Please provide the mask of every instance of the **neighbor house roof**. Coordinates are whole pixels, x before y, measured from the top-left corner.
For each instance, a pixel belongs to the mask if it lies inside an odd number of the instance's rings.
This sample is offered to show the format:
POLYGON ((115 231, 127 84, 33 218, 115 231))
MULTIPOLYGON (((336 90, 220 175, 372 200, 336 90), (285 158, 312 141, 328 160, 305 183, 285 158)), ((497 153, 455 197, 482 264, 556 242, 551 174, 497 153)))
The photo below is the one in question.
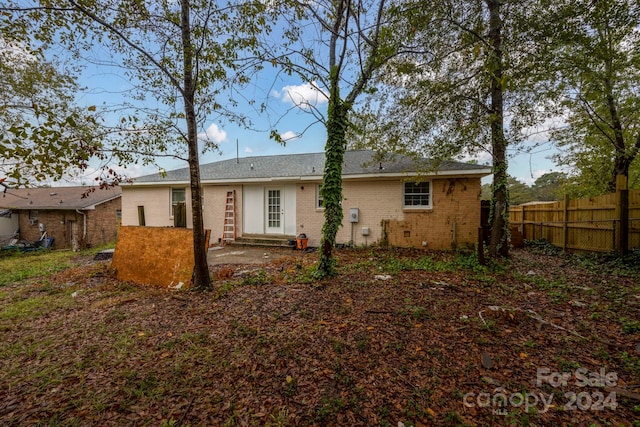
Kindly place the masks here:
POLYGON ((3 193, 0 189, 0 208, 18 210, 22 209, 39 210, 90 210, 95 208, 95 206, 106 202, 121 196, 122 189, 119 187, 113 187, 105 189, 101 189, 96 187, 78 186, 74 187, 60 187, 7 189, 3 193), (87 190, 95 189, 93 192, 87 190))
MULTIPOLYGON (((201 165, 201 183, 243 182, 285 180, 322 180, 325 163, 325 153, 309 153, 305 154, 295 154, 247 157, 220 161, 201 165)), ((437 165, 425 159, 417 159, 402 155, 387 155, 385 160, 379 161, 375 151, 365 150, 345 152, 343 167, 343 179, 424 175, 428 176, 439 175, 472 175, 485 176, 491 173, 490 167, 472 164, 448 161, 441 162, 437 165)), ((174 170, 135 178, 134 184, 189 183, 189 168, 174 170)))

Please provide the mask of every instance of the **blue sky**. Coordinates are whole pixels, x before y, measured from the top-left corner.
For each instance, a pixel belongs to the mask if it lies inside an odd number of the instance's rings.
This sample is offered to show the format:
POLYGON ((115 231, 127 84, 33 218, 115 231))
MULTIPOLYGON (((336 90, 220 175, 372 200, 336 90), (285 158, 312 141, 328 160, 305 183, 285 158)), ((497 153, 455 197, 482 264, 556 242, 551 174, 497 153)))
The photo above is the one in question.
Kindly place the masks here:
MULTIPOLYGON (((208 152, 200 156, 201 164, 232 158, 237 155, 241 157, 314 152, 324 152, 326 132, 322 123, 317 122, 307 109, 295 107, 303 98, 323 112, 326 110, 326 100, 309 84, 293 78, 289 80, 275 79, 272 75, 263 79, 266 88, 249 89, 250 95, 263 98, 257 102, 267 101, 269 107, 270 115, 253 116, 254 129, 246 129, 233 123, 217 120, 210 120, 205 122, 200 132, 218 144, 219 152, 208 152), (283 145, 269 138, 269 132, 274 127, 287 142, 283 145)), ((79 97, 79 102, 85 105, 119 102, 121 92, 125 92, 130 85, 125 78, 103 67, 92 67, 83 73, 80 83, 89 88, 89 92, 79 97)), ((528 184, 532 184, 537 178, 545 173, 559 169, 549 157, 553 152, 552 144, 547 143, 529 153, 510 150, 509 174, 528 184)), ((132 177, 158 172, 158 168, 154 166, 133 165, 128 165, 125 173, 132 177)), ((175 159, 158 159, 159 168, 169 170, 186 167, 186 162, 175 159)), ((75 179, 74 183, 91 182, 93 170, 89 170, 82 176, 75 179)), ((491 158, 487 155, 476 159, 482 164, 490 164, 491 158)), ((486 177, 483 182, 489 182, 491 177, 486 177)))
MULTIPOLYGON (((263 102, 267 104, 267 114, 252 114, 248 103, 240 104, 240 110, 251 115, 254 129, 246 129, 223 119, 210 119, 204 122, 200 131, 201 136, 206 137, 218 145, 219 152, 208 152, 200 157, 201 164, 232 158, 237 155, 241 157, 314 152, 324 152, 326 133, 323 125, 311 114, 307 103, 323 114, 326 110, 326 99, 311 83, 304 83, 296 76, 288 76, 267 67, 260 77, 243 89, 242 94, 246 99, 254 99, 259 104, 263 102), (269 133, 274 128, 287 142, 283 145, 269 138, 269 133)), ((120 103, 133 86, 120 68, 108 65, 118 60, 109 50, 98 46, 86 54, 95 64, 88 65, 81 75, 78 83, 88 89, 78 96, 78 103, 85 106, 94 105, 108 105, 120 103)), ((549 157, 553 152, 553 148, 548 142, 530 153, 522 153, 510 150, 509 174, 530 185, 542 174, 559 169, 549 157)), ((158 166, 134 164, 128 165, 126 169, 114 168, 130 177, 134 177, 158 172, 159 168, 169 170, 186 167, 185 161, 173 159, 157 159, 158 166)), ((64 184, 92 183, 96 172, 91 169, 64 184)), ((488 155, 475 159, 482 164, 489 164, 492 159, 488 155)), ((491 178, 487 177, 483 182, 489 182, 491 178)), ((57 52, 63 57, 64 52, 57 52)))

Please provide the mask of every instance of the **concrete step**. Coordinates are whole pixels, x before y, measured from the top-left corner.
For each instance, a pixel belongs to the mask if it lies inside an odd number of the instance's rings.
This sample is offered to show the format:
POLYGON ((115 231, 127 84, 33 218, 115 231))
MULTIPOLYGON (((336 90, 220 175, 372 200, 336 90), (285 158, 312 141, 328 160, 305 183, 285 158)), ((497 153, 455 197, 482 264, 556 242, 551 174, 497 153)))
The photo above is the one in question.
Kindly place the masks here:
POLYGON ((255 246, 278 247, 290 248, 294 247, 289 244, 290 240, 295 240, 295 236, 280 236, 258 235, 244 235, 236 238, 231 244, 237 246, 255 246))

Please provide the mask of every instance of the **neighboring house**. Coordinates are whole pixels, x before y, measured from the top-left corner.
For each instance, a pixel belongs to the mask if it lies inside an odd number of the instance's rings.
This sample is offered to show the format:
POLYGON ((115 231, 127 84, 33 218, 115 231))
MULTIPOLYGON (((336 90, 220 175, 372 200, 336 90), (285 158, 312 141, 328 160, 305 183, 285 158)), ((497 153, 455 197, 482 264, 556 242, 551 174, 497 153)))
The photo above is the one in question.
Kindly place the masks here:
MULTIPOLYGON (((6 245, 10 242, 13 237, 15 232, 19 227, 19 218, 17 215, 13 215, 10 209, 6 209, 0 208, 0 247, 6 245)), ((2 191, 1 187, 0 191, 2 191)))
POLYGON ((79 248, 106 244, 116 240, 121 214, 121 187, 105 189, 96 188, 93 192, 91 187, 79 186, 77 187, 58 187, 7 189, 4 193, 0 192, 0 210, 10 210, 13 223, 19 226, 21 240, 38 241, 46 231, 47 237, 54 238, 53 248, 79 248))
MULTIPOLYGON (((360 245, 379 243, 402 247, 452 248, 472 245, 476 242, 480 220, 481 177, 491 174, 490 167, 445 161, 434 171, 429 172, 423 160, 417 169, 413 159, 398 155, 388 161, 376 161, 374 151, 347 151, 344 158, 343 175, 343 225, 337 235, 337 243, 360 245)), ((238 237, 257 236, 278 236, 292 238, 302 233, 306 234, 310 246, 319 246, 324 218, 320 191, 325 161, 325 153, 238 158, 201 165, 201 180, 203 189, 204 227, 212 230, 211 242, 219 241, 224 237, 225 211, 235 210, 235 233, 238 237), (227 207, 227 196, 234 196, 233 210, 227 207)), ((134 183, 123 185, 122 225, 173 226, 173 215, 176 204, 187 201, 187 227, 192 227, 188 168, 135 178, 134 183)))

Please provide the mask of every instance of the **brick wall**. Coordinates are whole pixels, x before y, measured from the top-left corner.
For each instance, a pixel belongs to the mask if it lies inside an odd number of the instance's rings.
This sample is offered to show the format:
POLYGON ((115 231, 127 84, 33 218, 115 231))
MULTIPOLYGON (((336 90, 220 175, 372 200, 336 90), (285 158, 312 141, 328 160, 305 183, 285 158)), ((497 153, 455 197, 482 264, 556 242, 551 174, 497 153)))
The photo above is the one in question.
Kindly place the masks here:
MULTIPOLYGON (((343 222, 337 236, 337 243, 353 243, 358 246, 379 243, 385 237, 389 244, 400 247, 425 247, 431 249, 447 249, 464 246, 470 246, 475 243, 480 219, 480 178, 432 178, 432 207, 428 209, 403 209, 403 195, 404 181, 398 178, 388 180, 360 181, 347 180, 343 182, 343 222), (359 222, 352 225, 349 220, 349 208, 359 208, 359 222), (362 235, 365 227, 369 229, 369 236, 362 235)), ((137 205, 145 206, 146 225, 151 226, 172 226, 173 222, 169 217, 170 187, 124 187, 123 225, 137 225, 137 205)), ((319 182, 299 182, 295 184, 296 206, 296 234, 305 233, 309 239, 309 246, 316 246, 320 244, 322 226, 324 221, 323 210, 317 208, 317 194, 319 182)), ((212 230, 211 243, 216 243, 222 235, 226 192, 236 189, 237 223, 238 236, 242 234, 243 216, 243 185, 209 185, 204 187, 204 227, 212 230)), ((188 227, 191 227, 191 203, 187 203, 188 227)), ((190 200, 189 191, 186 200, 190 200)))
MULTIPOLYGON (((41 235, 39 228, 39 223, 43 223, 48 236, 55 239, 53 247, 58 249, 63 248, 72 248, 72 236, 68 233, 77 234, 78 244, 82 246, 83 222, 83 216, 73 210, 37 210, 37 223, 32 225, 29 217, 34 215, 34 211, 25 210, 20 212, 19 226, 21 239, 36 241, 40 239, 41 235)), ((114 242, 117 237, 118 224, 116 211, 121 209, 121 197, 98 205, 95 210, 82 211, 87 215, 87 233, 85 245, 96 246, 114 242)))
POLYGON ((432 184, 433 208, 429 210, 421 210, 417 211, 405 210, 405 216, 403 220, 388 219, 385 224, 388 243, 393 246, 404 247, 425 247, 431 249, 454 249, 458 247, 471 247, 477 241, 477 231, 480 224, 480 195, 481 191, 480 178, 452 178, 448 179, 433 179, 432 184))
MULTIPOLYGON (((428 209, 403 209, 403 181, 399 179, 384 181, 344 181, 343 186, 343 222, 336 238, 337 243, 348 243, 352 240, 355 245, 366 245, 380 242, 383 238, 383 229, 389 245, 401 247, 424 247, 432 249, 448 249, 456 247, 474 245, 480 220, 480 178, 432 179, 432 207, 428 209), (359 208, 359 222, 352 225, 348 217, 350 208, 359 208), (363 227, 369 228, 369 236, 363 236, 363 227)), ((306 183, 297 187, 297 213, 298 233, 305 233, 309 239, 309 246, 319 246, 322 226, 324 219, 323 210, 316 208, 317 187, 320 183, 306 183)))
POLYGON ((217 244, 223 235, 225 209, 226 205, 226 195, 228 191, 236 191, 235 197, 236 209, 236 232, 238 236, 242 235, 242 202, 243 194, 241 185, 228 185, 218 186, 212 185, 203 187, 204 200, 203 215, 204 229, 211 229, 211 235, 210 244, 217 244))
MULTIPOLYGON (((118 221, 116 211, 121 209, 121 199, 120 197, 96 206, 95 210, 84 211, 87 215, 87 230, 86 243, 91 246, 98 246, 117 241, 118 221)), ((82 230, 82 224, 80 224, 80 230, 82 230)))
MULTIPOLYGON (((398 180, 390 180, 386 181, 343 181, 343 221, 336 237, 336 243, 348 243, 352 240, 355 245, 365 245, 374 243, 380 240, 382 235, 381 220, 392 218, 404 218, 402 207, 402 182, 398 180), (352 225, 349 220, 350 208, 359 208, 359 222, 352 225), (369 236, 363 236, 362 227, 368 227, 370 232, 369 236)), ((298 233, 305 233, 309 239, 309 246, 319 246, 321 237, 321 231, 324 220, 323 210, 317 208, 316 201, 319 183, 305 183, 304 186, 298 186, 297 195, 297 213, 298 233)))
POLYGON ((75 221, 79 215, 73 211, 59 210, 37 210, 37 220, 33 226, 30 222, 30 216, 35 216, 35 211, 24 210, 20 212, 20 238, 25 240, 36 241, 40 239, 41 235, 38 223, 44 224, 47 236, 55 239, 54 244, 54 248, 63 248, 67 247, 66 242, 66 223, 68 220, 75 221))

